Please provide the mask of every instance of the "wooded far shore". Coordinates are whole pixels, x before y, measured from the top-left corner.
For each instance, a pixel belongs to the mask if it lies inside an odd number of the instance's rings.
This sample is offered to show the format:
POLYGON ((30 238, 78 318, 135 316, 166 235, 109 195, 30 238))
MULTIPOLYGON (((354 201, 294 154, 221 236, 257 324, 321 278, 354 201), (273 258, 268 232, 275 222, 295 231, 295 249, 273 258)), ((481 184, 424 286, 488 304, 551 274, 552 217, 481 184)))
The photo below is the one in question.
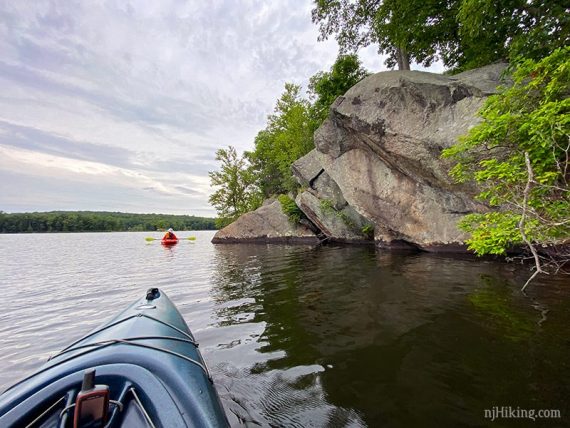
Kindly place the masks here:
POLYGON ((154 231, 167 229, 171 227, 176 230, 216 230, 215 219, 211 218, 186 215, 152 214, 137 214, 116 212, 80 211, 62 211, 19 213, 7 213, 0 211, 0 233, 63 232, 94 232, 117 231, 154 231))

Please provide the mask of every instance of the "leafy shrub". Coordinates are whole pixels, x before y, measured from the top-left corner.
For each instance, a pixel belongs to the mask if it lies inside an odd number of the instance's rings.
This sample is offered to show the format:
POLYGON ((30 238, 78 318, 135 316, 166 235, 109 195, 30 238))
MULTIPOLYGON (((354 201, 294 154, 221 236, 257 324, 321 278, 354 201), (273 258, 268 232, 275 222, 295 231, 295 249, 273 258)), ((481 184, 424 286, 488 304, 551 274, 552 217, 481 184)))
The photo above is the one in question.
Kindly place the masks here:
POLYGON ((293 223, 299 223, 302 218, 304 217, 304 213, 302 211, 291 197, 285 194, 278 197, 280 203, 283 211, 287 216, 289 220, 293 223))
POLYGON ((481 112, 482 122, 476 126, 456 145, 443 151, 443 156, 456 162, 450 173, 458 182, 475 181, 481 190, 477 198, 498 209, 489 213, 468 215, 460 223, 460 228, 472 235, 467 241, 469 248, 479 254, 504 254, 511 246, 524 243, 544 246, 555 245, 570 236, 570 223, 567 216, 570 211, 570 172, 569 168, 570 146, 568 137, 570 133, 570 47, 554 51, 550 56, 539 61, 525 60, 519 63, 513 75, 513 85, 508 88, 503 88, 499 94, 489 97, 481 112))
POLYGON ((367 224, 366 224, 361 228, 361 232, 365 237, 369 239, 373 239, 374 235, 374 225, 369 223, 367 224))

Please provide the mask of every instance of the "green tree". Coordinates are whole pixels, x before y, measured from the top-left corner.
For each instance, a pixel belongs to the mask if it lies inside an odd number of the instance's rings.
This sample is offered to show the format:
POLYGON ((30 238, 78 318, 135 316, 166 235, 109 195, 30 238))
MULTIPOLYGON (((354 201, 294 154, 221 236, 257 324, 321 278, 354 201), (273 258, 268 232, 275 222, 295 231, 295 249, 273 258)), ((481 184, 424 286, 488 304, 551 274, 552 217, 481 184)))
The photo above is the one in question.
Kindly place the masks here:
MULTIPOLYGON (((474 180, 482 190, 478 197, 496 209, 488 213, 467 215, 459 226, 471 234, 468 244, 477 254, 505 254, 510 247, 519 244, 527 245, 535 261, 536 271, 529 281, 537 274, 545 270, 543 255, 537 249, 537 244, 541 247, 553 247, 570 240, 570 47, 565 47, 538 61, 527 59, 519 63, 513 75, 514 84, 497 95, 490 97, 481 112, 483 121, 456 145, 444 151, 443 155, 454 160, 456 164, 451 171, 452 176, 459 182, 474 180)), ((550 257, 546 263, 555 262, 558 269, 570 260, 570 254, 559 254, 558 262, 550 257)))
POLYGON ((379 53, 388 55, 386 63, 390 68, 396 65, 402 70, 409 69, 410 60, 428 67, 434 60, 441 59, 445 66, 456 71, 466 70, 520 55, 537 59, 544 57, 556 47, 566 46, 569 42, 569 30, 568 5, 562 0, 509 0, 500 2, 489 0, 316 0, 312 13, 313 21, 319 25, 320 40, 335 35, 342 52, 354 52, 362 47, 377 43, 379 47, 379 53))
POLYGON ((314 100, 312 107, 313 114, 318 123, 322 122, 328 116, 328 112, 330 107, 337 97, 343 95, 353 86, 369 74, 362 66, 357 54, 351 54, 349 55, 339 55, 329 72, 319 72, 310 78, 309 87, 309 92, 314 100))
POLYGON ((293 177, 291 170, 292 163, 307 153, 314 147, 313 134, 317 127, 317 123, 312 115, 310 103, 301 97, 301 86, 286 82, 284 92, 277 101, 274 113, 268 116, 267 125, 265 129, 259 132, 255 139, 255 149, 245 154, 253 165, 258 185, 264 197, 268 197, 273 195, 295 190, 297 185, 293 177))
POLYGON ((259 189, 256 183, 256 179, 245 155, 240 157, 237 153, 235 147, 230 146, 226 149, 219 149, 216 153, 216 159, 222 163, 219 171, 209 172, 211 185, 218 188, 209 198, 209 202, 216 208, 218 215, 216 222, 219 227, 223 227, 237 219, 241 215, 259 207, 262 201, 259 189))
POLYGON ((570 43, 568 3, 560 0, 511 0, 498 2, 491 0, 462 0, 458 2, 456 21, 459 25, 460 49, 450 66, 455 67, 457 71, 479 67, 498 60, 515 60, 521 57, 538 60, 547 56, 557 48, 566 46, 570 43))
POLYGON ((137 214, 114 212, 99 212, 77 211, 75 212, 45 212, 23 213, 0 213, 0 233, 41 232, 73 232, 96 231, 117 231, 138 230, 138 231, 163 229, 170 224, 178 230, 210 230, 215 229, 215 219, 183 215, 145 214, 137 214))
POLYGON ((454 20, 457 1, 415 0, 315 0, 312 15, 313 22, 319 25, 320 39, 326 39, 334 34, 342 53, 355 52, 360 48, 376 43, 379 47, 379 53, 389 55, 385 63, 390 67, 397 65, 400 70, 409 70, 411 60, 428 65, 437 58, 436 50, 444 51, 457 49, 457 25, 454 20))
POLYGON ((372 19, 371 24, 375 40, 379 47, 379 52, 387 55, 386 66, 391 67, 398 65, 399 70, 410 70, 410 62, 415 62, 424 66, 429 66, 439 58, 447 65, 455 59, 460 48, 460 41, 458 35, 459 27, 456 20, 458 0, 385 0, 380 2, 375 2, 380 5, 372 19))

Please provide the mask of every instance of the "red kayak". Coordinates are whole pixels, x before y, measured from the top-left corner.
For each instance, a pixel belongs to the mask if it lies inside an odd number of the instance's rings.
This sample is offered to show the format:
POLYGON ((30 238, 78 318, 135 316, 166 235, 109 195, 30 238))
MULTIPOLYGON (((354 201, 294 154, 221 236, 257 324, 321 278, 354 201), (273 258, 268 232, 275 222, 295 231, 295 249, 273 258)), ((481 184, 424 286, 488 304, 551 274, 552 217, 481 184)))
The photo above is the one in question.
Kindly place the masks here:
POLYGON ((161 242, 162 245, 170 246, 175 245, 177 244, 179 240, 177 239, 162 239, 161 242))

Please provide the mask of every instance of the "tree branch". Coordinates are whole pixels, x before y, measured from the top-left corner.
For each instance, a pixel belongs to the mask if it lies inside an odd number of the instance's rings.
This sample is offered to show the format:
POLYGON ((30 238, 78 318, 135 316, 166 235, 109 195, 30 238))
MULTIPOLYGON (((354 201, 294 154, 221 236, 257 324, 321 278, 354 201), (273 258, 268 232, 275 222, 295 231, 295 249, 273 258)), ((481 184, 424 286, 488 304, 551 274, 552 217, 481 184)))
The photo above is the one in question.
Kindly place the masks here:
POLYGON ((527 281, 520 291, 524 291, 528 285, 539 273, 543 273, 547 274, 547 272, 543 271, 539 255, 531 241, 527 238, 525 230, 525 225, 528 202, 529 195, 534 179, 534 175, 530 161, 529 154, 525 150, 525 162, 527 167, 528 177, 526 186, 523 193, 524 197, 521 218, 518 225, 521 236, 526 245, 528 246, 534 258, 536 270, 532 276, 527 281))

